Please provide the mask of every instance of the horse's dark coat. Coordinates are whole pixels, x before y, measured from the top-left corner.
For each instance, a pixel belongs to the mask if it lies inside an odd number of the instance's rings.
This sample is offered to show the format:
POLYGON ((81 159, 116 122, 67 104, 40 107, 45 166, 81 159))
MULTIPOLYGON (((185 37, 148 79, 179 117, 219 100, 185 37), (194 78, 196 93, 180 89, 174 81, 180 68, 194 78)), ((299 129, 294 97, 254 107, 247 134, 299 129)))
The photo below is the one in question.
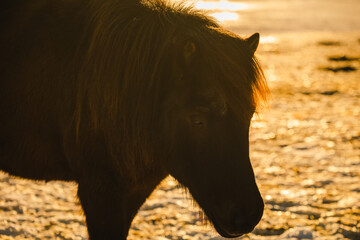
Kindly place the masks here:
POLYGON ((189 7, 176 6, 160 1, 139 2, 107 0, 6 0, 0 4, 0 169, 21 177, 45 180, 73 180, 79 183, 78 194, 86 216, 90 239, 125 239, 132 220, 143 202, 163 178, 171 174, 187 187, 219 233, 226 237, 235 237, 252 230, 261 218, 263 203, 256 185, 248 154, 248 131, 251 118, 261 97, 265 97, 267 91, 261 70, 253 55, 258 45, 259 34, 245 40, 221 28, 211 19, 189 7))

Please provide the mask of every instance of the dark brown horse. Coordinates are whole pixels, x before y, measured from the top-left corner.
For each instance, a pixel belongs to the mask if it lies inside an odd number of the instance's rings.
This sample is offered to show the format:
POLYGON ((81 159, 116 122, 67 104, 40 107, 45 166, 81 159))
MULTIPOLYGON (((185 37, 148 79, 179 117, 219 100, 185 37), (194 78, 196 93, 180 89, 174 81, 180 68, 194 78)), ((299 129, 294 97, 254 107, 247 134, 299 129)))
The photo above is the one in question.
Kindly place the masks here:
POLYGON ((162 179, 170 174, 188 189, 216 229, 224 237, 235 237, 252 230, 262 217, 263 202, 257 187, 249 158, 248 130, 252 116, 262 98, 266 97, 267 87, 260 68, 254 56, 259 40, 259 33, 244 39, 221 28, 214 20, 191 8, 167 3, 160 0, 140 2, 109 0, 3 0, 0 5, 0 169, 17 176, 48 181, 55 180, 76 181, 79 185, 78 194, 85 213, 90 239, 126 239, 130 225, 139 208, 162 179))

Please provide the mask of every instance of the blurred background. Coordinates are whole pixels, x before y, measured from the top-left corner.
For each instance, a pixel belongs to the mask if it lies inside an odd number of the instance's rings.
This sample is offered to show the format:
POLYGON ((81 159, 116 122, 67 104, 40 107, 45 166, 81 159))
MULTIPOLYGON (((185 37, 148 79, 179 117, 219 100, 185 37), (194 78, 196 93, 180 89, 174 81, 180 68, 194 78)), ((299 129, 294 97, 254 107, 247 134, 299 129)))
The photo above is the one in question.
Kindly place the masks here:
POLYGON ((344 0, 340 1, 332 0, 256 0, 234 1, 219 0, 217 1, 200 1, 195 4, 197 8, 204 9, 220 21, 226 26, 237 33, 250 34, 255 30, 265 34, 272 34, 290 32, 332 31, 338 32, 360 30, 360 24, 359 14, 360 10, 360 2, 357 0, 344 0))
MULTIPOLYGON (((270 106, 253 119, 250 137, 251 157, 259 187, 266 204, 263 219, 253 232, 238 239, 270 240, 281 239, 360 240, 360 0, 258 0, 236 1, 215 0, 194 2, 195 6, 206 11, 221 22, 224 27, 244 37, 256 32, 261 33, 261 43, 256 54, 262 64, 271 92, 270 106)), ((71 183, 51 182, 47 184, 11 178, 0 172, 0 239, 86 239, 86 228, 81 210, 75 196, 77 186, 71 183)), ((214 240, 222 239, 210 226, 204 225, 199 216, 199 211, 188 195, 179 187, 174 179, 168 178, 161 184, 144 205, 135 219, 128 239, 134 240, 141 239, 157 240, 176 239, 214 240)))

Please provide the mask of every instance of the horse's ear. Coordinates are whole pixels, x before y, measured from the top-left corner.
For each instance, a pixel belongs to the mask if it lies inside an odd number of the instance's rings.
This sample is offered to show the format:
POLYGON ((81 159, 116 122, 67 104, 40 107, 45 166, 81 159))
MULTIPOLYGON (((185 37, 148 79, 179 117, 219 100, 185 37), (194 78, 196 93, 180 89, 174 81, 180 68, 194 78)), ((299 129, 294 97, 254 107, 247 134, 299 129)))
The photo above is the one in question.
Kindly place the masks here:
POLYGON ((196 51, 196 47, 195 43, 190 40, 186 42, 183 49, 183 53, 185 60, 185 62, 189 64, 190 62, 191 64, 191 61, 196 51))
POLYGON ((260 38, 260 34, 258 33, 254 33, 253 35, 246 39, 245 38, 246 43, 250 49, 253 54, 254 54, 258 47, 260 38))

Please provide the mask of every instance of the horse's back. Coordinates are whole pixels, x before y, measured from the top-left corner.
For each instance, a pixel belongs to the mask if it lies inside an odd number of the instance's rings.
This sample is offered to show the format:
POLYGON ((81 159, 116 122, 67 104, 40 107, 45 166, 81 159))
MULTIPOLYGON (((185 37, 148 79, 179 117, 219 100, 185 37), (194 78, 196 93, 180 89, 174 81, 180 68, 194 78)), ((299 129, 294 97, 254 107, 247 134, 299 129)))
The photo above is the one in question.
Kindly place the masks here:
POLYGON ((77 51, 84 27, 81 12, 81 0, 62 0, 58 1, 46 0, 7 0, 0 3, 0 142, 0 169, 25 177, 42 179, 61 178, 62 172, 68 171, 62 147, 63 127, 69 119, 75 100, 75 75, 74 56, 77 51))

